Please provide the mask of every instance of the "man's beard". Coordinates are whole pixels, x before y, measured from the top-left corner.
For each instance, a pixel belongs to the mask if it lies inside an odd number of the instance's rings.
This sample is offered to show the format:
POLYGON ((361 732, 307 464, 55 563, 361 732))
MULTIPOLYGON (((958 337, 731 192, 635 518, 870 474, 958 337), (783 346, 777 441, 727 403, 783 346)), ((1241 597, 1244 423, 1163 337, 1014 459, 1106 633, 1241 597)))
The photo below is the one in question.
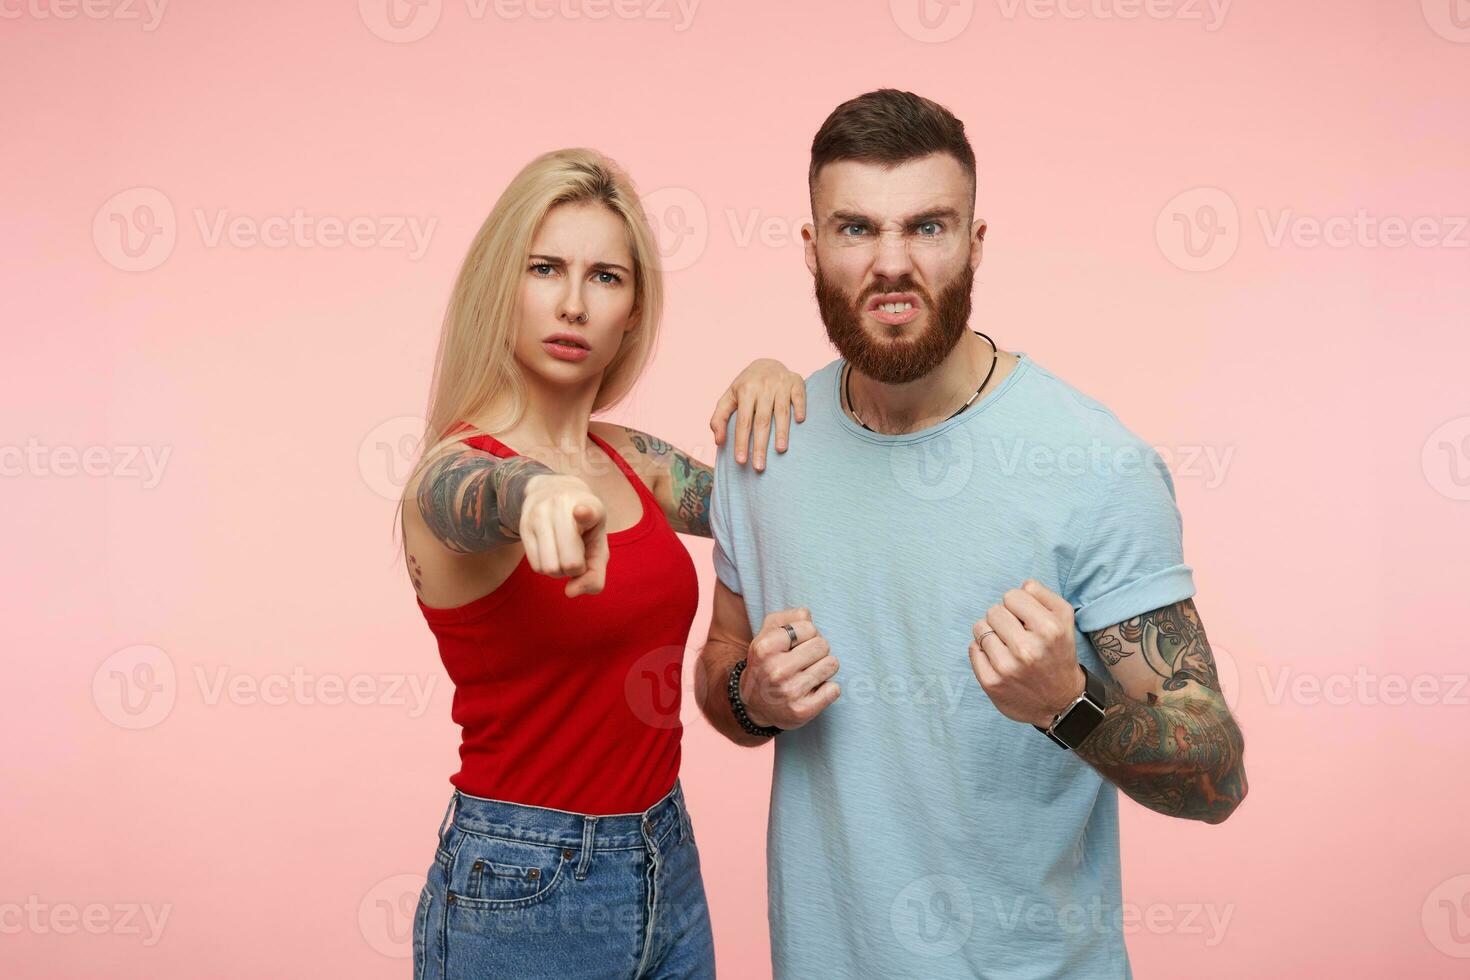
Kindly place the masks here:
MULTIPOLYGON (((859 373, 885 384, 901 384, 925 376, 946 358, 967 331, 971 310, 973 269, 965 262, 961 272, 942 288, 937 301, 906 274, 897 280, 877 282, 855 300, 824 278, 818 264, 815 289, 819 310, 830 340, 841 355, 859 373), (923 333, 911 340, 875 341, 862 324, 863 308, 874 294, 910 292, 920 297, 929 322, 923 333)), ((879 331, 894 329, 878 324, 879 331)))

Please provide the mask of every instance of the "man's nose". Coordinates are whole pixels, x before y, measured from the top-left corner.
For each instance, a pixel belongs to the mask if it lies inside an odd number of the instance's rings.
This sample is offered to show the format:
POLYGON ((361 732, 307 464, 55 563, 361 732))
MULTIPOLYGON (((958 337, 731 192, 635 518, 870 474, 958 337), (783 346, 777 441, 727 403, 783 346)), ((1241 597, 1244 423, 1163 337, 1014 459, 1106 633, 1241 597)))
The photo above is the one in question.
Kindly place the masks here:
POLYGON ((906 275, 912 271, 913 265, 906 238, 902 234, 886 235, 881 235, 877 244, 873 270, 874 274, 879 278, 896 279, 906 275))

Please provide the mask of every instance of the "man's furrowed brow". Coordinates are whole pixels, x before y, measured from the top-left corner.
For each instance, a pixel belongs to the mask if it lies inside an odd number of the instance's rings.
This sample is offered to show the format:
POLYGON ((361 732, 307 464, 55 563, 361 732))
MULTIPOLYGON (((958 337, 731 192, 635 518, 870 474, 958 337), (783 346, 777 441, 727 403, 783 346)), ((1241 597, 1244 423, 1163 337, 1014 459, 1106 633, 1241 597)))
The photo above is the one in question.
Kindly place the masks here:
POLYGON ((856 212, 844 210, 838 210, 831 213, 828 218, 829 223, 873 224, 874 222, 866 215, 856 212))
MULTIPOLYGON (((950 207, 933 207, 899 219, 904 228, 912 227, 931 221, 946 220, 957 223, 963 218, 958 211, 950 207)), ((874 226, 879 223, 869 216, 856 211, 836 210, 829 217, 829 222, 845 224, 850 223, 874 226)))
POLYGON ((910 227, 932 221, 946 220, 951 222, 958 223, 962 217, 958 211, 950 207, 934 207, 903 219, 905 226, 910 227))

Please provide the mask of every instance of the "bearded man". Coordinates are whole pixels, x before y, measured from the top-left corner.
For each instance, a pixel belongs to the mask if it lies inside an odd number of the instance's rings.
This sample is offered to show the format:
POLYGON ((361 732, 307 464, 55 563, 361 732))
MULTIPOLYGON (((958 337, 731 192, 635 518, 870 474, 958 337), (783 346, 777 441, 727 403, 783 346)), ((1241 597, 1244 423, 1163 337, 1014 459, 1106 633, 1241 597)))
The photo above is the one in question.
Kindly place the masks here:
POLYGON ((840 357, 807 378, 807 418, 786 437, 795 452, 772 454, 759 474, 719 452, 712 514, 717 582, 708 641, 697 664, 702 711, 719 730, 741 746, 776 741, 766 854, 775 980, 850 978, 1131 978, 1123 933, 1117 790, 1161 814, 1217 825, 1246 797, 1242 736, 1225 703, 1182 553, 1182 526, 1171 477, 1158 455, 1103 406, 1019 351, 1004 351, 970 327, 971 291, 987 224, 975 216, 976 160, 961 123, 945 108, 911 93, 881 89, 838 106, 814 137, 809 175, 813 219, 802 232, 821 317, 840 357))

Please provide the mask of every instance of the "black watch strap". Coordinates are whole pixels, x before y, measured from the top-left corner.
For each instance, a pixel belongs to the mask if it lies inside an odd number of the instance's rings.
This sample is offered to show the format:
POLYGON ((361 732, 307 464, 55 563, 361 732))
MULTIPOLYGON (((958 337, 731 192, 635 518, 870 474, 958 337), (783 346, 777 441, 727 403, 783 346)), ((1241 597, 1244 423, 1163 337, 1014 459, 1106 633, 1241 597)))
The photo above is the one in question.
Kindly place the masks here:
POLYGON ((728 683, 728 697, 733 712, 738 722, 747 733, 761 737, 775 736, 785 730, 774 726, 758 726, 749 717, 740 694, 740 678, 747 664, 747 659, 742 659, 731 668, 728 683))
POLYGON ((1080 745, 1104 719, 1107 705, 1105 688, 1101 679, 1079 663, 1085 677, 1084 694, 1065 710, 1055 717, 1049 729, 1033 725, 1061 748, 1073 749, 1080 745))

